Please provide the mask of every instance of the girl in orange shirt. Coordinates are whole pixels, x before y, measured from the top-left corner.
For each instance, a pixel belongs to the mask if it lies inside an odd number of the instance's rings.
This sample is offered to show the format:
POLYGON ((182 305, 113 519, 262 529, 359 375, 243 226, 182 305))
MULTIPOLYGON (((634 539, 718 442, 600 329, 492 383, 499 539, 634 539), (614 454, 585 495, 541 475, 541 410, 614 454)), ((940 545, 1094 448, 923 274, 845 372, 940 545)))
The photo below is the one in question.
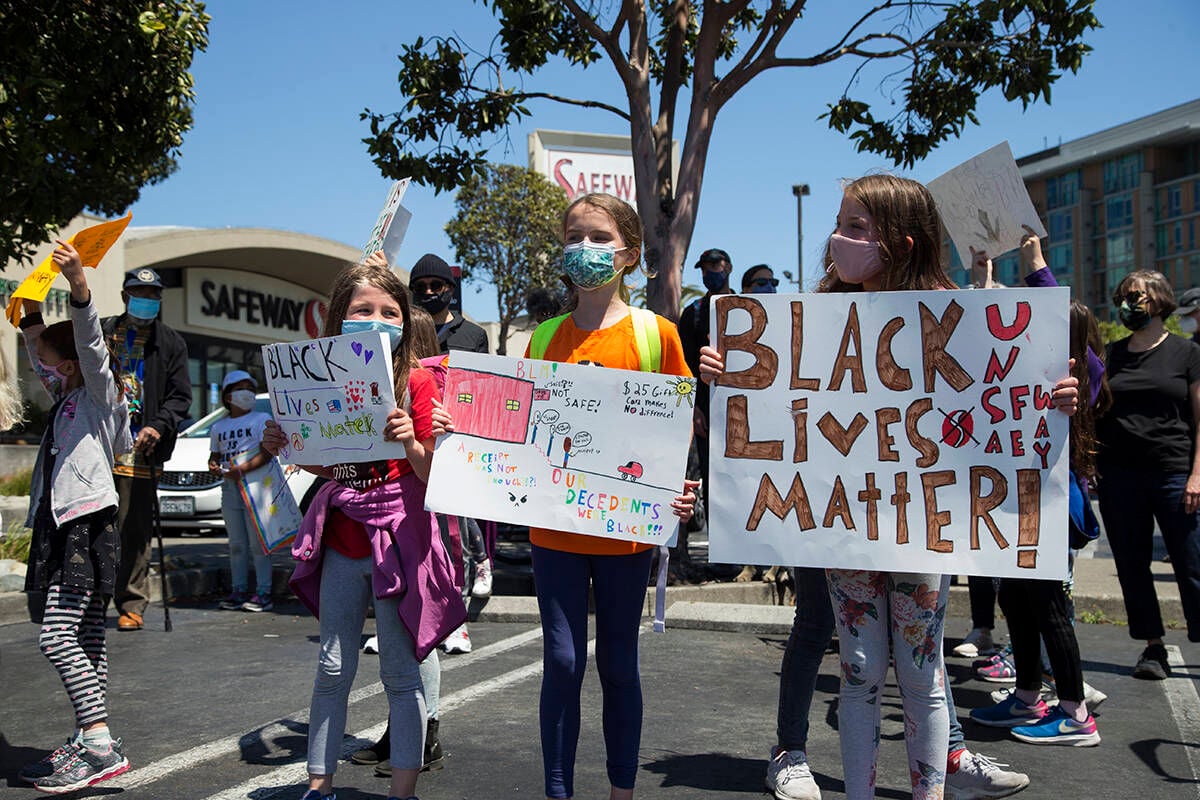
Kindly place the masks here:
MULTIPOLYGON (((611 800, 633 798, 642 720, 642 698, 639 669, 638 640, 654 546, 560 531, 530 528, 534 573, 544 638, 544 668, 539 709, 546 798, 570 798, 574 795, 573 771, 580 726, 580 693, 587 661, 589 583, 594 591, 596 615, 596 662, 603 692, 603 722, 611 800)), ((642 368, 624 278, 639 265, 643 236, 641 222, 632 206, 608 194, 585 194, 574 201, 563 216, 564 268, 572 290, 571 315, 560 323, 543 356, 547 360, 632 370, 642 368)), ((656 317, 661 347, 660 373, 690 377, 675 324, 656 317)), ((684 491, 671 503, 675 515, 685 522, 693 515, 696 482, 684 481, 684 491)), ((448 413, 439 407, 434 410, 435 434, 453 427, 448 413)))

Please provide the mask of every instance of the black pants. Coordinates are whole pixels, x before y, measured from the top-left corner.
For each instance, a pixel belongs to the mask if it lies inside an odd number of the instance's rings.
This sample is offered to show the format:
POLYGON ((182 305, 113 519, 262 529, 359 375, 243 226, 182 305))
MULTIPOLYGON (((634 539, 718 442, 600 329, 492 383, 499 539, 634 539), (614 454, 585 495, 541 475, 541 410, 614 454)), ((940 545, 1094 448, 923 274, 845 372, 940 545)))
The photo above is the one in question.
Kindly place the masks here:
POLYGON ((995 628, 995 615, 994 611, 996 596, 992 577, 968 576, 969 597, 972 622, 972 628, 982 628, 991 629, 995 628))
POLYGON ((1042 680, 1040 645, 1044 641, 1055 680, 1058 697, 1063 700, 1078 702, 1083 700, 1083 678, 1078 644, 1070 615, 1070 603, 1062 581, 1005 578, 1001 581, 998 597, 1000 606, 1007 620, 1013 652, 1017 689, 1039 690, 1042 680))
POLYGON ((153 533, 153 508, 156 490, 152 479, 115 476, 115 484, 119 495, 118 518, 117 522, 121 541, 121 558, 114 598, 114 604, 120 614, 133 613, 143 616, 150 599, 150 579, 149 574, 153 533))

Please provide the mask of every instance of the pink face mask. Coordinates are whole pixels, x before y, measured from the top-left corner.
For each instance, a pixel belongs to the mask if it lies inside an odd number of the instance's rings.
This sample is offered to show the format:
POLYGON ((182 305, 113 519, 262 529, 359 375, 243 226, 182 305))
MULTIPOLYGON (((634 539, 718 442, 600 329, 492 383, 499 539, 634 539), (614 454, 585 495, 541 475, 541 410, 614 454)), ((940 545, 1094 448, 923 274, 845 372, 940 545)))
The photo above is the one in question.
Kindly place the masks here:
POLYGON ((880 254, 878 242, 853 239, 835 233, 831 235, 829 244, 831 257, 836 271, 843 282, 851 284, 861 284, 880 273, 884 267, 880 254))

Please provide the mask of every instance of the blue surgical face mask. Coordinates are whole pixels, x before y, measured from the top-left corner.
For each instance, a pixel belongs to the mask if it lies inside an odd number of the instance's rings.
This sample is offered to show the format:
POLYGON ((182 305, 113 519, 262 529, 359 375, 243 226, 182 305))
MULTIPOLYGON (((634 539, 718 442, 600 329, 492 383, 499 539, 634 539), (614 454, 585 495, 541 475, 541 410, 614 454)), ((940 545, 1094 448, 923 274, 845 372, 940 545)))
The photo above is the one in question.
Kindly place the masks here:
POLYGON ((161 305, 161 300, 141 297, 129 296, 127 306, 127 312, 130 316, 142 321, 150 321, 156 319, 160 311, 161 305))
POLYGON ((575 286, 583 290, 594 290, 607 285, 619 274, 615 268, 615 254, 618 248, 608 243, 593 243, 585 239, 581 242, 565 245, 563 253, 563 264, 565 272, 575 286))
POLYGON ((342 334, 352 334, 373 331, 388 334, 390 341, 390 345, 393 353, 399 348, 403 335, 403 326, 379 320, 355 319, 345 319, 342 324, 342 334))

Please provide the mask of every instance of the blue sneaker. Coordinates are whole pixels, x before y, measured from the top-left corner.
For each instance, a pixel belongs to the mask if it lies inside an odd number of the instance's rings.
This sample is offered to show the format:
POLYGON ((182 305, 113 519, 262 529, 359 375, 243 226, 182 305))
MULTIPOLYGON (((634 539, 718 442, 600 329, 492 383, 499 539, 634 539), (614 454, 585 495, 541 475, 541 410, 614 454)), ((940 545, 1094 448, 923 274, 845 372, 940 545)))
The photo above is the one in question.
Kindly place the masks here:
POLYGON ((1013 692, 1003 701, 989 707, 975 709, 970 712, 971 719, 980 724, 991 727, 1012 727, 1032 724, 1042 719, 1048 712, 1048 706, 1039 698, 1034 705, 1028 706, 1022 703, 1013 692))
POLYGON ((76 747, 67 760, 58 767, 54 773, 33 782, 34 788, 44 793, 55 794, 63 794, 80 790, 113 778, 129 770, 130 763, 123 753, 121 739, 114 739, 106 752, 98 752, 82 745, 76 747))
POLYGON ((327 795, 322 795, 318 789, 310 789, 302 796, 301 800, 337 800, 336 793, 331 793, 327 795))
POLYGON ((1085 722, 1080 723, 1068 715, 1066 711, 1058 707, 1054 707, 1037 723, 1012 728, 1013 736, 1021 741, 1033 744, 1083 747, 1096 746, 1101 740, 1094 718, 1090 713, 1085 722))

